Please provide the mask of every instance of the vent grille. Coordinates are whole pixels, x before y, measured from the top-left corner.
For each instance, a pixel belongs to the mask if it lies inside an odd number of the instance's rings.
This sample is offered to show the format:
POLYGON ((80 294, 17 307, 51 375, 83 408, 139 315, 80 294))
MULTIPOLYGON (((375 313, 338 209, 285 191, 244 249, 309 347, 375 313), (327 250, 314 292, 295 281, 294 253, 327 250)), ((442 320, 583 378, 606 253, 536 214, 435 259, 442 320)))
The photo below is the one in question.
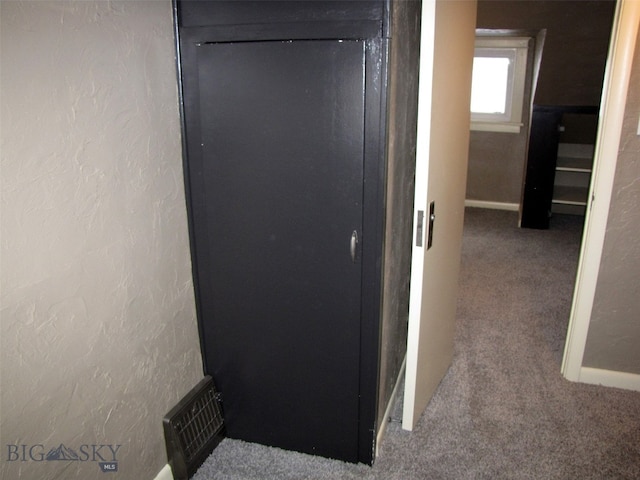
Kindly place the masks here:
POLYGON ((222 413, 220 405, 220 396, 216 391, 211 377, 207 376, 186 395, 165 417, 163 422, 168 459, 175 480, 186 480, 191 477, 224 436, 224 426, 222 413))

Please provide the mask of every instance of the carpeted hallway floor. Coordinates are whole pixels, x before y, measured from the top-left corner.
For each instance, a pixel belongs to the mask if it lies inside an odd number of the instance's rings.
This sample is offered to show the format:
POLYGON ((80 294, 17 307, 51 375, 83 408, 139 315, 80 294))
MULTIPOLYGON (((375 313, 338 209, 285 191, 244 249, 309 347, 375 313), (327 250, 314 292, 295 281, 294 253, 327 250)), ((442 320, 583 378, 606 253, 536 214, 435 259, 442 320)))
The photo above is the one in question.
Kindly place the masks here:
MULTIPOLYGON (((435 479, 640 479, 640 393, 567 382, 559 373, 575 276, 582 225, 578 217, 557 216, 552 219, 552 228, 545 231, 518 229, 517 213, 467 208, 460 280, 455 356, 451 367, 413 432, 404 432, 394 420, 389 425, 374 466, 355 465, 228 439, 222 442, 196 474, 195 480, 335 479, 435 479)), ((397 399, 392 419, 401 418, 401 399, 397 399)))

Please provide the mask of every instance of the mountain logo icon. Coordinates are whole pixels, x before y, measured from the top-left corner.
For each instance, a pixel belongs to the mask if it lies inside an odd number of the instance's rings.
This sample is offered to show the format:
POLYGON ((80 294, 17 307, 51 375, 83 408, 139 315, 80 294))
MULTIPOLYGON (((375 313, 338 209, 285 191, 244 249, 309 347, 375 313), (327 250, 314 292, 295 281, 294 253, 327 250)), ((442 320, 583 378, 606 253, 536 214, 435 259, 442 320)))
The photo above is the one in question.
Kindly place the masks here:
POLYGON ((57 448, 53 448, 47 453, 46 458, 47 461, 78 461, 79 457, 77 453, 72 449, 67 447, 63 444, 60 444, 57 448))

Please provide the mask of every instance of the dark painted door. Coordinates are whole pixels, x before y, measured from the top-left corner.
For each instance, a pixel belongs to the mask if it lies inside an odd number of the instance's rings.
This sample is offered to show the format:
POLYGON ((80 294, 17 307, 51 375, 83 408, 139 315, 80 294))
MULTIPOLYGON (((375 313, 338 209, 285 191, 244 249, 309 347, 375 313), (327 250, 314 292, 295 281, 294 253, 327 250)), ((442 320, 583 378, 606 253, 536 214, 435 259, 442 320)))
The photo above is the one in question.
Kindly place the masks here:
POLYGON ((365 41, 274 41, 201 44, 197 50, 202 177, 192 181, 194 208, 207 225, 195 242, 196 249, 207 254, 207 271, 199 271, 202 334, 206 365, 224 396, 223 404, 228 436, 351 461, 358 461, 361 289, 362 271, 359 250, 362 242, 365 79, 365 41))

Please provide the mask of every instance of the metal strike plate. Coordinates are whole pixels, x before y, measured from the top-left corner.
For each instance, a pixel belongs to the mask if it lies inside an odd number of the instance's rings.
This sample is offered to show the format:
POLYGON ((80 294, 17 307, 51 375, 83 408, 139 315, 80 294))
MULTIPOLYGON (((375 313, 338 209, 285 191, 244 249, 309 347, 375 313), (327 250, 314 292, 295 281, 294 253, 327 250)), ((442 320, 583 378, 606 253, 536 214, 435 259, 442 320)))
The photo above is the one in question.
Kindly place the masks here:
POLYGON ((417 216, 416 239, 416 246, 418 247, 422 247, 423 245, 423 233, 424 215, 424 211, 420 210, 418 210, 417 216))

